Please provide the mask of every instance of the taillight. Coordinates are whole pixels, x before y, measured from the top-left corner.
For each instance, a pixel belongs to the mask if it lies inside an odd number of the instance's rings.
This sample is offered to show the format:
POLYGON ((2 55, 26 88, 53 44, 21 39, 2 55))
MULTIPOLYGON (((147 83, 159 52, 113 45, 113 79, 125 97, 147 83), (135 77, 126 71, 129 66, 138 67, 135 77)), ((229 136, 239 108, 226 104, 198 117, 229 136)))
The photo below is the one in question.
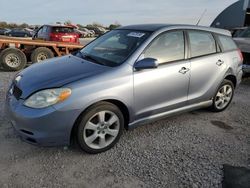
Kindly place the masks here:
POLYGON ((243 59, 243 55, 240 49, 238 49, 239 57, 240 57, 240 61, 243 62, 244 58, 243 59))
POLYGON ((58 37, 59 36, 55 33, 50 33, 50 37, 54 39, 57 39, 58 37))

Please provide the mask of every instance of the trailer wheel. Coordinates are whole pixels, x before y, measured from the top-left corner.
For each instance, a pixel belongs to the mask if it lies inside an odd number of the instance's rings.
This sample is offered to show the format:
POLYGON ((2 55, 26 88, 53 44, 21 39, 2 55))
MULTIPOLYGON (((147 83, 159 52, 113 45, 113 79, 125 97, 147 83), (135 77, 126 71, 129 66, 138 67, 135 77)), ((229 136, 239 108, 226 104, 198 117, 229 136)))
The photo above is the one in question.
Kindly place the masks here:
POLYGON ((0 54, 0 64, 3 66, 4 70, 11 71, 17 71, 23 69, 27 63, 27 59, 25 54, 20 50, 15 48, 6 48, 8 49, 4 49, 0 54))
POLYGON ((54 53, 48 48, 44 47, 38 47, 40 48, 36 48, 32 53, 31 56, 31 60, 33 63, 40 62, 47 59, 52 58, 54 57, 54 53))

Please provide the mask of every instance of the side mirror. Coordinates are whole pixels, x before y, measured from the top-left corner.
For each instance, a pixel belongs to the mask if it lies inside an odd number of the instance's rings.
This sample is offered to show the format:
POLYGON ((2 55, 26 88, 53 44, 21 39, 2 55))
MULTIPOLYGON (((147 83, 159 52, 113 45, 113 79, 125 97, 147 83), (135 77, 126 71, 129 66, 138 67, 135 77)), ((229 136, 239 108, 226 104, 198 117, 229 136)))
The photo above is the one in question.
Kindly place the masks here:
POLYGON ((151 69, 157 68, 159 63, 158 64, 158 60, 153 58, 146 58, 141 60, 137 62, 136 62, 134 66, 135 70, 151 69))

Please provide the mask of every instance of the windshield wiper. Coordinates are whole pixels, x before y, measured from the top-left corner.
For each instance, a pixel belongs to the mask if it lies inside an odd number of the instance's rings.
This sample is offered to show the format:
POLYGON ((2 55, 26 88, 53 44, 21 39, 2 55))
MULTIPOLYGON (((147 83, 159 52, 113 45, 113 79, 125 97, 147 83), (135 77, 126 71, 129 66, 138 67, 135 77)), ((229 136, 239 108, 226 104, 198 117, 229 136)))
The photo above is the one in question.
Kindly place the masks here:
POLYGON ((90 61, 98 64, 105 65, 105 64, 99 61, 95 58, 92 56, 91 55, 80 52, 79 52, 82 58, 86 60, 90 60, 90 61))

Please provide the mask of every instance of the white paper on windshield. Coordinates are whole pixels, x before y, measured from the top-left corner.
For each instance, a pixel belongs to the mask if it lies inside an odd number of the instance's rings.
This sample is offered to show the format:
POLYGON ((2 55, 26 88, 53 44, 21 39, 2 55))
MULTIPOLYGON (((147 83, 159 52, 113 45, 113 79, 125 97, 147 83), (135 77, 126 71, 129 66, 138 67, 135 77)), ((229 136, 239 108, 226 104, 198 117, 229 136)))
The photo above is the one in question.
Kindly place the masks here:
POLYGON ((145 34, 146 33, 136 32, 131 32, 126 36, 133 37, 140 38, 144 36, 145 34))

